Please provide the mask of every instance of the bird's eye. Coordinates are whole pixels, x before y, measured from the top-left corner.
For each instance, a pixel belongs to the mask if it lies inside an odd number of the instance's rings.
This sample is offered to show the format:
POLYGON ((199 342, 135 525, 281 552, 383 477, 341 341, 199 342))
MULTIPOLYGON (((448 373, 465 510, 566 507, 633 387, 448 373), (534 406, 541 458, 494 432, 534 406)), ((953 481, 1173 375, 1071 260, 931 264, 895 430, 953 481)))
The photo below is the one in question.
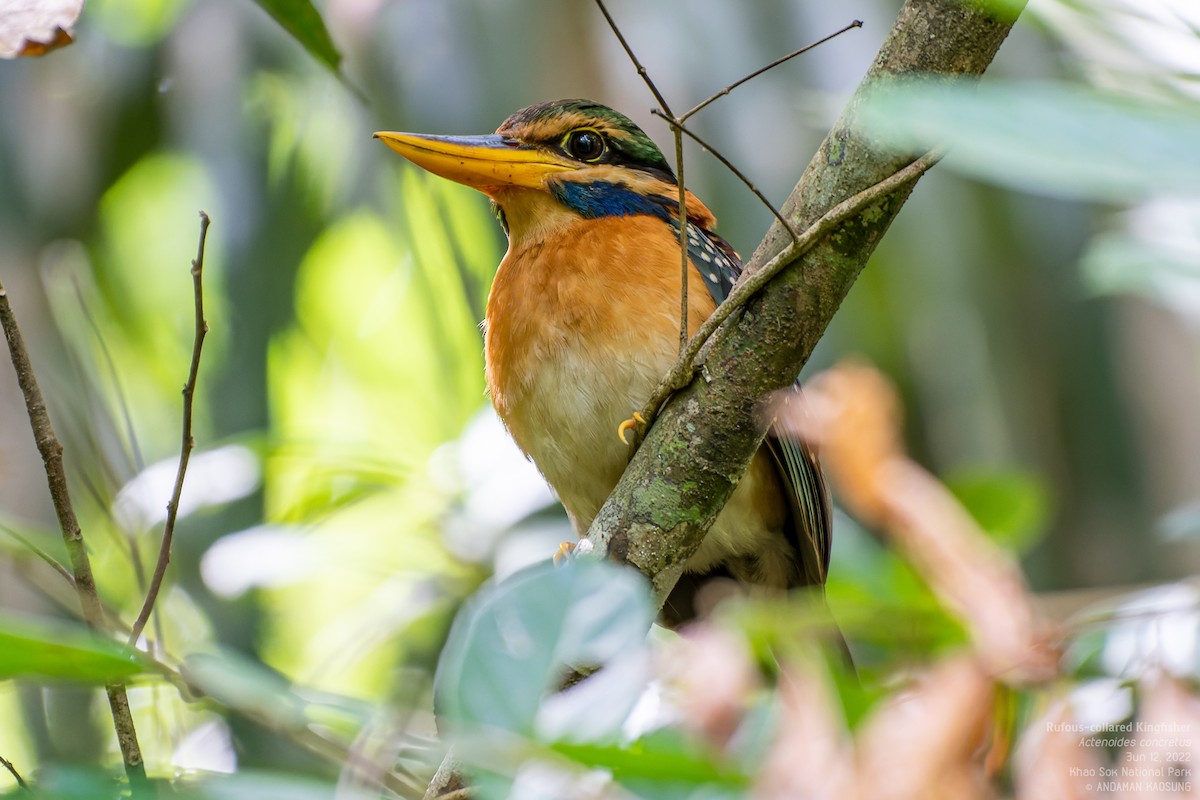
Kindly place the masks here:
POLYGON ((565 148, 569 155, 582 161, 589 162, 598 161, 605 153, 605 143, 603 137, 594 130, 583 129, 574 131, 569 134, 565 143, 565 148))

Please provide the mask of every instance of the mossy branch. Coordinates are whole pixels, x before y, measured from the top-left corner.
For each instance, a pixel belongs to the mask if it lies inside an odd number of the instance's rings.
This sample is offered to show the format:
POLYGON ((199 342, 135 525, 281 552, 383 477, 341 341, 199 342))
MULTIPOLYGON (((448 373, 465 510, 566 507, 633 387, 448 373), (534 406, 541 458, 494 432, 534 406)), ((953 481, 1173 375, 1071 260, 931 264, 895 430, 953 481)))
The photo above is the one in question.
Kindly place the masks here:
POLYGON ((594 551, 636 567, 651 579, 657 599, 664 600, 747 468, 765 433, 759 409, 763 397, 792 384, 867 260, 901 208, 923 169, 893 187, 887 180, 913 163, 920 154, 900 154, 877 145, 858 125, 858 109, 869 91, 898 77, 917 73, 967 78, 982 75, 1013 25, 1015 11, 1001 16, 976 0, 908 0, 860 86, 784 205, 783 214, 794 229, 806 232, 847 200, 884 183, 888 190, 840 223, 820 228, 821 238, 810 247, 785 253, 794 241, 785 227, 776 221, 746 265, 746 281, 784 253, 778 273, 721 326, 704 350, 699 377, 669 400, 618 485, 593 522, 587 537, 594 551))

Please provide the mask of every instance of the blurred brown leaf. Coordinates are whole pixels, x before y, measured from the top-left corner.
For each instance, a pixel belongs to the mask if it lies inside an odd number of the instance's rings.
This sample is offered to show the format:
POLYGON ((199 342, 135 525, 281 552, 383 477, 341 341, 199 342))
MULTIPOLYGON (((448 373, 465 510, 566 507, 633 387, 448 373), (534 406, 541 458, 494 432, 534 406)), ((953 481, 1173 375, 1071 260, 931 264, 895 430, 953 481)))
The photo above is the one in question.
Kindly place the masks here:
POLYGON ((754 797, 763 800, 790 800, 795 797, 810 800, 849 800, 859 796, 852 740, 837 706, 833 687, 817 667, 815 659, 809 663, 794 663, 780 676, 779 697, 782 706, 776 739, 761 769, 754 797))
POLYGON ((859 735, 859 797, 875 800, 974 800, 994 797, 984 773, 984 747, 994 696, 994 684, 979 663, 972 657, 959 657, 939 663, 907 690, 901 691, 873 712, 859 735))
POLYGON ((1071 715, 1069 705, 1061 700, 1055 702, 1046 714, 1033 720, 1023 733, 1013 761, 1016 800, 1086 800, 1095 796, 1094 787, 1099 779, 1102 763, 1095 748, 1084 746, 1082 728, 1071 715))
POLYGON ((966 621, 979 654, 991 674, 1018 680, 1041 680, 1054 674, 1057 655, 1049 644, 1052 638, 1034 611, 1030 594, 1014 558, 993 543, 944 486, 903 452, 900 433, 901 413, 897 391, 879 371, 860 362, 839 365, 813 378, 799 396, 773 405, 777 424, 817 446, 844 505, 865 523, 882 528, 930 585, 942 602, 966 621))
POLYGON ((779 394, 772 405, 776 423, 782 429, 819 448, 823 466, 830 476, 848 510, 866 524, 876 526, 885 524, 888 512, 877 481, 884 465, 905 459, 900 432, 902 412, 895 392, 884 376, 872 367, 860 362, 847 362, 819 374, 809 381, 802 391, 786 391, 779 394))
POLYGON ((41 55, 49 51, 70 44, 73 40, 70 31, 82 11, 83 0, 5 0, 0 5, 0 58, 10 58, 41 55))
POLYGON ((914 463, 907 462, 888 468, 886 478, 881 481, 891 518, 887 530, 942 601, 968 623, 976 649, 993 675, 1019 680, 1041 680, 1052 676, 1058 657, 1033 609, 1032 598, 1014 559, 987 538, 947 489, 914 463))
POLYGON ((1155 670, 1140 681, 1141 702, 1133 730, 1129 735, 1135 744, 1117 758, 1118 780, 1130 784, 1140 784, 1140 793, 1127 792, 1125 797, 1140 800, 1176 800, 1180 797, 1196 797, 1200 792, 1196 771, 1200 756, 1200 699, 1190 693, 1180 680, 1164 672, 1155 670))
POLYGON ((680 638, 664 651, 659 671, 665 683, 676 691, 683 726, 699 735, 719 750, 724 748, 743 720, 751 694, 760 687, 759 675, 749 657, 746 645, 732 631, 709 624, 698 624, 685 629, 680 638))

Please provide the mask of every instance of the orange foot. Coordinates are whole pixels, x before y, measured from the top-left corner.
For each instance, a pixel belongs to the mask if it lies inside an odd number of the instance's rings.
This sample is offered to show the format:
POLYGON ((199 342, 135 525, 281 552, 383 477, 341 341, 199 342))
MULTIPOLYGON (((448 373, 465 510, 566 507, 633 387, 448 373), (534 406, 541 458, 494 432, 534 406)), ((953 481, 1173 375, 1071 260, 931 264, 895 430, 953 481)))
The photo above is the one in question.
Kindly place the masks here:
POLYGON ((553 563, 557 566, 566 561, 570 556, 576 547, 576 542, 564 541, 559 546, 552 559, 553 563))
POLYGON ((632 417, 621 422, 617 430, 617 434, 623 444, 630 444, 627 435, 630 431, 635 429, 640 425, 645 425, 646 421, 640 412, 635 411, 632 417))

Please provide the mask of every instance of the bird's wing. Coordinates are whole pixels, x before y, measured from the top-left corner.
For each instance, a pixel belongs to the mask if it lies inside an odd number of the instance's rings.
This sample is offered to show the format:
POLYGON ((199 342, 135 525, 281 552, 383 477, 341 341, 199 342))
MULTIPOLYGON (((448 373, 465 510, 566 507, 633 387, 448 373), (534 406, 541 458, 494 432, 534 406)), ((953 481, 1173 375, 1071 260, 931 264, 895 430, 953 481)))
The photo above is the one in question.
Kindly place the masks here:
POLYGON ((815 453, 810 447, 773 427, 768 431, 765 444, 775 463, 785 486, 792 522, 787 531, 789 541, 799 554, 801 573, 798 585, 824 585, 827 576, 831 553, 832 514, 828 490, 815 453))
POLYGON ((739 256, 725 240, 715 234, 692 223, 688 223, 688 253, 693 264, 701 275, 710 294, 718 305, 727 298, 742 270, 739 256))
MULTIPOLYGON (((823 585, 827 575, 831 552, 832 515, 828 490, 814 450, 804 443, 773 427, 768 431, 765 444, 774 460, 785 490, 792 521, 787 533, 800 561, 802 585, 823 585)), ((740 257, 723 238, 692 223, 688 223, 688 250, 690 259, 701 275, 715 302, 719 305, 727 298, 742 271, 740 257)))

